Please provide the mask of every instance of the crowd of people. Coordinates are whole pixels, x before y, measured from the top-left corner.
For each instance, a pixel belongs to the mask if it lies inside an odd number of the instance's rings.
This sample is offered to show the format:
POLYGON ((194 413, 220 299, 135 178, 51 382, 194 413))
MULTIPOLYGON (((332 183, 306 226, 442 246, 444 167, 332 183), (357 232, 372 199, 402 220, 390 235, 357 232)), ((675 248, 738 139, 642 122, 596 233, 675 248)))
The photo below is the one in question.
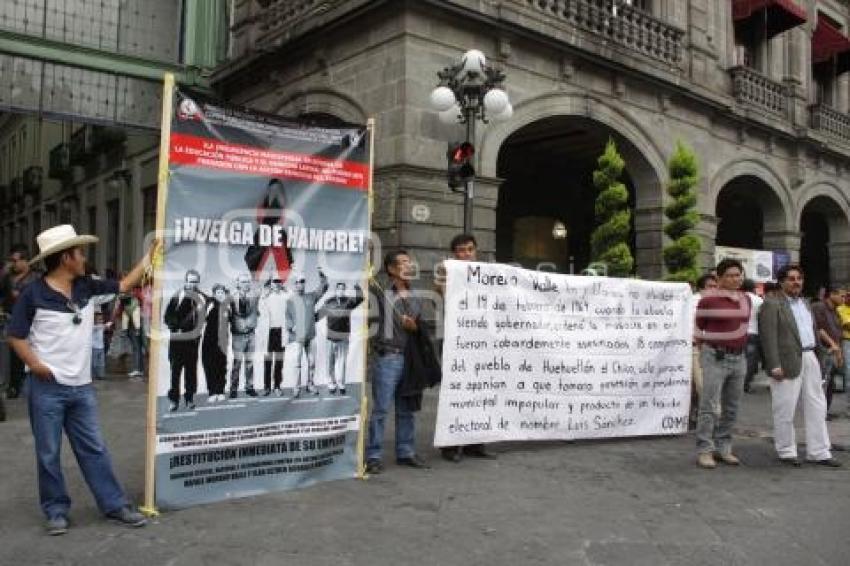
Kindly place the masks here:
POLYGON ((713 272, 704 275, 696 282, 693 379, 694 389, 692 408, 696 409, 697 466, 713 469, 719 462, 737 466, 741 462, 732 449, 732 434, 743 393, 752 391, 754 377, 760 364, 768 377, 771 396, 775 450, 780 462, 797 467, 802 464, 797 452, 794 424, 796 408, 801 397, 805 428, 807 460, 816 464, 839 468, 842 464, 831 455, 833 451, 844 450, 843 446, 830 442, 826 422, 831 416, 828 412, 837 375, 848 375, 845 352, 850 343, 850 295, 839 289, 827 289, 824 298, 813 305, 802 296, 804 272, 797 264, 783 266, 777 273, 777 282, 764 284, 763 296, 757 295, 754 281, 744 279, 744 268, 737 259, 723 259, 713 272))
MULTIPOLYGON (((131 354, 130 377, 144 376, 145 341, 150 321, 150 289, 140 285, 159 243, 123 278, 101 278, 87 269, 83 247, 98 240, 91 236, 77 236, 72 226, 62 225, 38 235, 39 255, 30 259, 25 246, 13 247, 0 288, 10 351, 7 396, 14 399, 26 387, 38 468, 39 495, 49 534, 66 533, 70 503, 61 470, 59 451, 64 430, 101 511, 108 517, 127 525, 142 526, 145 518, 133 509, 117 480, 100 433, 91 380, 103 378, 108 347, 116 347, 116 336, 125 337, 131 354), (43 261, 44 273, 34 270, 43 261)), ((781 463, 800 467, 793 419, 801 397, 805 427, 807 461, 830 468, 842 465, 831 453, 844 448, 830 441, 826 423, 836 378, 850 376, 850 293, 831 288, 812 306, 802 295, 804 273, 798 264, 780 268, 776 281, 757 289, 736 259, 725 259, 694 283, 693 402, 697 466, 711 470, 719 464, 741 465, 733 449, 733 431, 744 392, 752 392, 759 365, 770 380, 775 452, 781 463)), ((397 464, 419 469, 430 467, 415 449, 415 412, 421 408, 423 389, 439 382, 439 341, 435 348, 422 315, 429 305, 411 286, 417 275, 413 257, 402 249, 387 253, 382 264, 390 282, 385 289, 373 279, 371 292, 378 298, 371 370, 372 399, 365 450, 366 473, 384 472, 384 429, 391 406, 395 411, 395 457, 397 464)), ((318 290, 305 292, 303 277, 295 277, 293 293, 286 293, 281 280, 273 280, 254 306, 238 282, 233 293, 218 283, 198 313, 190 296, 198 293, 199 272, 188 270, 183 287, 164 305, 164 321, 173 335, 198 329, 201 318, 211 334, 193 335, 189 344, 169 344, 172 374, 171 409, 175 410, 181 398, 180 377, 185 381, 182 396, 193 409, 193 375, 199 347, 220 346, 222 335, 242 333, 243 318, 256 315, 261 307, 278 312, 270 321, 264 388, 266 395, 280 389, 284 330, 289 342, 311 339, 316 330, 292 323, 289 308, 274 307, 304 297, 311 322, 328 316, 329 340, 348 339, 351 311, 365 299, 359 286, 353 299, 346 296, 343 282, 322 306, 316 303, 330 288, 322 272, 318 290)), ((460 234, 450 242, 451 258, 462 261, 477 260, 477 242, 471 234, 460 234)), ((494 458, 481 444, 442 448, 442 457, 457 464, 465 457, 494 458)), ((209 394, 224 399, 227 354, 223 351, 204 372, 219 384, 209 394)), ((234 351, 230 396, 234 398, 240 369, 237 360, 238 341, 232 338, 234 351)), ((445 294, 445 269, 439 264, 435 271, 435 293, 445 294)), ((330 345, 330 355, 345 359, 348 344, 330 345)), ((345 391, 344 371, 333 379, 334 387, 345 391)), ((246 395, 254 391, 250 369, 246 366, 246 395)))

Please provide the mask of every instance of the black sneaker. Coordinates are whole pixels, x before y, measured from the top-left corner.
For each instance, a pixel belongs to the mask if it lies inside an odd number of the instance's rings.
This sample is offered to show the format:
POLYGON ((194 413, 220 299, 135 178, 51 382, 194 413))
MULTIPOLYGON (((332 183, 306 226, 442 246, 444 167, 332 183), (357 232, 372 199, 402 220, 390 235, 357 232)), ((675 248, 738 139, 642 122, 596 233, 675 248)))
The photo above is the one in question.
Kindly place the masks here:
POLYGON ((380 474, 383 470, 383 465, 381 460, 375 459, 371 459, 366 462, 365 472, 368 474, 380 474))
POLYGON ((195 404, 193 400, 186 400, 185 403, 186 408, 189 410, 193 410, 196 408, 195 404))
POLYGON ((48 535, 57 536, 66 534, 68 531, 68 521, 66 517, 60 515, 47 519, 45 526, 48 535))
POLYGON ((118 510, 107 514, 107 518, 114 522, 133 527, 141 527, 147 524, 147 519, 139 512, 130 508, 128 505, 118 510))
POLYGON ((251 397, 256 397, 258 396, 257 392, 253 389, 246 389, 245 394, 251 397))

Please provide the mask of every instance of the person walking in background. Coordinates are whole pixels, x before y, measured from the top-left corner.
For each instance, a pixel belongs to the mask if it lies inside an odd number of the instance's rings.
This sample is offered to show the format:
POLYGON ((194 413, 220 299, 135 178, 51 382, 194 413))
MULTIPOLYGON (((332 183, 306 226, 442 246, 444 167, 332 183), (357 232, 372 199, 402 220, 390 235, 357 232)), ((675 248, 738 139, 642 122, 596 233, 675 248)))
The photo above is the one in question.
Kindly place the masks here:
POLYGON ((842 330, 842 338, 841 342, 842 348, 842 355, 844 364, 841 369, 844 376, 845 391, 848 391, 848 402, 846 415, 850 418, 850 389, 846 386, 850 380, 850 290, 847 290, 843 297, 843 301, 836 309, 836 314, 838 315, 842 330))
POLYGON ((744 384, 744 391, 748 393, 751 391, 751 385, 758 368, 759 362, 761 358, 760 345, 758 331, 758 313, 763 302, 762 297, 758 296, 755 291, 755 282, 751 279, 745 279, 742 284, 741 289, 749 297, 751 308, 747 332, 746 358, 747 367, 744 384))
POLYGON ((732 432, 743 392, 743 382, 747 370, 745 352, 751 308, 747 294, 740 292, 743 275, 743 265, 736 259, 724 259, 717 266, 718 289, 702 297, 697 305, 696 326, 701 347, 700 362, 703 373, 703 387, 700 399, 696 433, 697 445, 697 465, 703 468, 711 469, 716 467, 715 456, 727 465, 739 465, 741 461, 732 453, 732 432))
POLYGON ((131 379, 138 380, 144 375, 143 368, 143 353, 141 319, 141 309, 138 300, 130 292, 119 296, 113 317, 113 321, 117 321, 118 331, 124 333, 130 343, 131 367, 128 375, 131 379))
POLYGON ((230 339, 230 300, 227 288, 221 284, 215 284, 212 289, 212 298, 207 311, 201 347, 201 356, 208 392, 208 403, 222 402, 226 400, 224 392, 226 384, 227 366, 227 355, 230 339))
POLYGON ((108 324, 104 320, 103 314, 98 311, 94 311, 94 321, 92 333, 92 361, 91 368, 92 378, 96 380, 102 380, 105 376, 105 368, 106 362, 104 336, 104 332, 108 324))
POLYGON ((811 306, 817 332, 817 355, 821 367, 822 379, 825 394, 827 410, 827 420, 831 420, 828 412, 833 398, 834 380, 836 371, 843 370, 844 364, 842 346, 841 348, 842 333, 840 320, 837 314, 836 310, 843 302, 844 291, 832 288, 827 288, 824 300, 811 306))
POLYGON ((146 523, 145 517, 130 507, 128 499, 114 472, 108 450, 101 436, 94 389, 91 384, 92 335, 94 322, 94 306, 90 298, 100 294, 126 292, 142 277, 160 246, 158 241, 121 282, 95 280, 85 275, 86 257, 82 247, 98 241, 94 236, 78 236, 72 225, 60 225, 42 232, 37 238, 40 253, 31 262, 43 260, 47 273, 22 290, 14 309, 8 331, 10 344, 31 372, 26 382, 28 405, 37 461, 39 497, 48 535, 66 534, 71 501, 64 480, 61 460, 62 430, 66 433, 82 473, 102 513, 108 518, 126 525, 138 527, 146 523))
POLYGON ((764 301, 759 318, 760 336, 768 374, 771 378, 771 390, 775 449, 781 462, 798 467, 801 463, 797 456, 797 448, 794 425, 794 416, 797 404, 802 394, 802 405, 805 427, 807 459, 814 463, 832 467, 840 467, 840 463, 832 458, 826 422, 826 402, 821 382, 821 371, 815 351, 818 333, 809 305, 801 295, 805 276, 798 265, 791 264, 780 269, 777 276, 782 289, 780 296, 764 301))
MULTIPOLYGON (((21 293, 26 286, 40 277, 40 273, 31 268, 29 260, 29 248, 23 244, 16 244, 11 247, 5 276, 0 284, 2 291, 4 312, 11 313, 21 293)), ((9 353, 9 375, 7 389, 7 399, 14 399, 19 396, 25 373, 24 363, 12 348, 9 353)))

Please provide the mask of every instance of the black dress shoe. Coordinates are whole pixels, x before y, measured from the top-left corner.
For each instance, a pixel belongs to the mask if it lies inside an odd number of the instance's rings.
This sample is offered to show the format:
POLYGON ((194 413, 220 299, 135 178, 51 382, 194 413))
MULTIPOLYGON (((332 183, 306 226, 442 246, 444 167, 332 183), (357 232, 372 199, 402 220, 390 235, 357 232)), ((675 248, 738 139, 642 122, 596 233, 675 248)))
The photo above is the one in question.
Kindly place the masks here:
POLYGON ((472 445, 464 447, 463 452, 466 456, 473 458, 486 459, 496 459, 496 456, 486 451, 484 445, 472 445))
POLYGON ((430 469, 430 465, 416 455, 409 457, 401 458, 397 459, 397 463, 399 466, 403 466, 420 469, 430 469))
POLYGON ((253 389, 246 389, 245 394, 251 397, 256 397, 258 396, 257 392, 253 389))
POLYGON ((809 460, 808 463, 818 465, 834 468, 842 467, 842 463, 837 460, 833 458, 821 460, 809 460))
POLYGON ((232 399, 236 399, 238 395, 237 391, 233 390, 231 390, 229 394, 229 398, 232 399))
POLYGON ((381 460, 375 459, 371 459, 366 462, 365 471, 368 474, 380 474, 383 470, 383 465, 381 460))
POLYGON ((791 466, 796 467, 801 467, 802 463, 799 458, 795 457, 791 457, 789 458, 779 458, 780 463, 791 466))
POLYGON ((267 397, 271 395, 271 390, 269 389, 264 389, 263 394, 264 397, 267 397))
POLYGON ((462 453, 458 448, 454 447, 441 448, 441 454, 442 458, 448 461, 455 463, 459 463, 462 459, 462 453))

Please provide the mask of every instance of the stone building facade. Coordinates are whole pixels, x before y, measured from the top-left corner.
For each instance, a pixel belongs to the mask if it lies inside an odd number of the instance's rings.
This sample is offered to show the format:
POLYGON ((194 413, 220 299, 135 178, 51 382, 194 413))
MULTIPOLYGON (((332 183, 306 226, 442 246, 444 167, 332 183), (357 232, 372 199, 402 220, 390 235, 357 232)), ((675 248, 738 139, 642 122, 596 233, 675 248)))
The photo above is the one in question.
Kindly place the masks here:
MULTIPOLYGON (((606 139, 615 139, 625 159, 634 210, 633 244, 638 275, 649 278, 661 277, 666 165, 678 139, 695 148, 702 166, 699 201, 703 265, 711 265, 715 243, 784 251, 810 265, 823 283, 850 283, 850 122, 843 47, 834 45, 824 61, 821 24, 843 37, 850 24, 848 3, 836 0, 306 0, 236 0, 233 8, 231 60, 213 74, 212 84, 224 98, 273 113, 361 122, 377 119, 374 228, 384 246, 402 246, 413 251, 425 271, 444 255, 448 240, 462 227, 462 197, 447 190, 445 180, 445 143, 463 138, 463 127, 442 125, 427 101, 439 70, 453 63, 469 48, 481 49, 507 76, 506 86, 516 111, 510 121, 478 128, 475 230, 485 255, 503 260, 564 255, 579 268, 585 260, 588 234, 586 176, 606 139), (564 219, 571 237, 562 244, 546 242, 545 221, 564 219)), ((553 257, 560 271, 567 268, 563 257, 553 257)))

